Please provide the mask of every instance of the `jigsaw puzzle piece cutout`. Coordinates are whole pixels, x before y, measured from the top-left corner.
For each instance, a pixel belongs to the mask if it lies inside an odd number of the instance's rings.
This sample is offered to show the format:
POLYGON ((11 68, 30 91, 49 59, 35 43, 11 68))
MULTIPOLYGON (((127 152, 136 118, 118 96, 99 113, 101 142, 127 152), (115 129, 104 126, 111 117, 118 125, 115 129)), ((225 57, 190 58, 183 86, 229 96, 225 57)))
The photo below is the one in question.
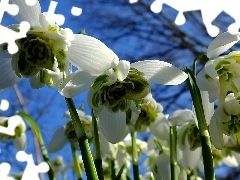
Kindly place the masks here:
POLYGON ((1 0, 0 3, 0 23, 1 23, 4 13, 7 12, 12 15, 14 16, 18 14, 19 12, 19 7, 15 4, 9 4, 9 0, 1 0))
MULTIPOLYGON (((20 39, 26 37, 26 33, 28 32, 30 28, 30 24, 28 22, 24 21, 20 23, 18 28, 19 30, 19 32, 13 31, 15 30, 9 29, 12 27, 5 27, 0 25, 0 45, 4 43, 7 43, 8 45, 8 51, 10 54, 14 54, 17 53, 18 49, 18 46, 17 46, 15 41, 18 39, 20 39)), ((14 27, 16 26, 11 26, 14 27)))
POLYGON ((46 162, 42 162, 38 165, 35 165, 33 159, 32 154, 29 154, 29 156, 26 152, 22 151, 18 151, 16 155, 16 159, 21 162, 27 162, 27 164, 22 176, 22 180, 27 180, 31 179, 35 180, 39 180, 39 178, 38 174, 41 173, 45 173, 49 171, 49 167, 47 163, 46 162))
POLYGON ((22 120, 20 116, 19 115, 15 115, 8 118, 10 119, 6 120, 8 121, 8 127, 6 127, 0 126, 0 133, 6 134, 12 136, 16 135, 15 134, 15 128, 22 123, 22 120))
POLYGON ((60 25, 60 26, 64 24, 65 20, 65 17, 61 14, 56 14, 54 13, 57 6, 58 2, 54 1, 51 1, 48 9, 47 15, 48 19, 55 22, 59 25, 60 25))
POLYGON ((11 167, 9 163, 4 162, 0 164, 0 176, 1 180, 2 178, 7 176, 9 174, 11 167))

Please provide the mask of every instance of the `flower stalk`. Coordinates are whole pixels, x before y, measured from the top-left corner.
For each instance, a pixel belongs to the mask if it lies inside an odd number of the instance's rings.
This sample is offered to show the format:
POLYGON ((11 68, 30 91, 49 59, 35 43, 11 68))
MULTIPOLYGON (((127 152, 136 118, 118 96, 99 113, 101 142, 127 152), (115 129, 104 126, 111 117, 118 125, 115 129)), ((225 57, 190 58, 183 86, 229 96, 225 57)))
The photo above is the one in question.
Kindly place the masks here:
POLYGON ((178 180, 177 167, 177 148, 176 150, 177 144, 177 126, 170 126, 170 132, 169 130, 170 138, 170 162, 171 176, 171 180, 178 180))
POLYGON ((71 144, 71 148, 74 164, 74 169, 77 176, 77 178, 78 180, 82 180, 82 176, 81 169, 79 161, 76 150, 72 143, 71 144))
POLYGON ((139 175, 138 159, 137 149, 136 138, 137 138, 136 135, 137 135, 136 132, 131 132, 132 144, 132 158, 133 170, 134 180, 140 180, 139 175))
POLYGON ((34 119, 29 115, 23 112, 18 112, 17 114, 21 116, 21 117, 25 119, 28 124, 33 131, 36 136, 37 139, 40 146, 40 147, 44 161, 48 164, 49 168, 48 174, 49 180, 55 180, 53 169, 51 167, 50 161, 48 156, 48 152, 45 146, 40 129, 38 125, 34 119))
POLYGON ((91 115, 92 113, 92 119, 93 139, 94 151, 93 158, 94 156, 94 161, 96 168, 99 179, 99 180, 103 180, 104 179, 103 174, 102 162, 101 153, 100 145, 99 136, 98 126, 97 119, 94 114, 92 109, 91 115))
POLYGON ((214 170, 212 153, 210 136, 206 122, 204 111, 202 103, 202 99, 201 96, 200 91, 196 83, 195 77, 190 69, 186 67, 185 70, 185 71, 188 75, 188 79, 187 80, 190 91, 192 98, 194 107, 196 114, 201 141, 202 147, 203 161, 205 174, 205 178, 208 180, 215 180, 215 175, 214 170))
POLYGON ((69 109, 70 113, 75 129, 76 135, 78 139, 79 148, 80 148, 82 155, 82 157, 86 174, 88 178, 89 179, 94 180, 98 180, 98 177, 97 172, 95 166, 90 148, 87 137, 82 124, 80 120, 77 112, 73 101, 72 98, 65 98, 67 105, 69 109))

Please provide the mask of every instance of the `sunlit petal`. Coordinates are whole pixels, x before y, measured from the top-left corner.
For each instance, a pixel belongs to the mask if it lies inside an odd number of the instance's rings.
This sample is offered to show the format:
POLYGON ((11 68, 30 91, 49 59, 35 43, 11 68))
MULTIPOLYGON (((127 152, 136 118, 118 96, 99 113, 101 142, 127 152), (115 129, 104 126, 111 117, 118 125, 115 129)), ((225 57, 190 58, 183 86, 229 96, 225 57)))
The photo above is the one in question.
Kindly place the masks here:
POLYGON ((99 114, 99 125, 102 132, 108 141, 114 144, 119 142, 123 140, 124 139, 126 134, 125 133, 127 128, 126 123, 126 113, 124 112, 113 113, 108 111, 106 108, 103 108, 99 114))
POLYGON ((120 62, 119 60, 119 63, 116 68, 116 71, 117 77, 119 81, 123 81, 127 76, 129 72, 130 66, 130 62, 129 62, 125 60, 121 60, 120 62))
POLYGON ((63 82, 60 86, 59 88, 59 92, 64 96, 68 98, 70 98, 90 88, 91 85, 95 77, 90 75, 87 73, 83 71, 76 71, 68 76, 63 82))
POLYGON ((194 120, 194 116, 192 111, 188 109, 183 109, 185 110, 177 110, 175 111, 171 114, 170 114, 168 118, 172 125, 173 126, 175 126, 183 124, 187 122, 192 121, 194 120))
POLYGON ((163 61, 153 60, 146 60, 144 61, 139 61, 135 63, 131 64, 131 67, 135 68, 144 73, 145 78, 152 82, 160 84, 169 85, 176 85, 180 84, 186 80, 188 76, 187 75, 187 74, 182 71, 171 64, 163 61))
POLYGON ((148 127, 150 131, 151 131, 154 136, 162 140, 169 140, 169 126, 170 126, 168 121, 165 116, 161 113, 158 113, 158 116, 156 120, 148 127))
POLYGON ((236 43, 238 42, 240 38, 239 34, 234 34, 234 35, 228 32, 226 32, 217 36, 211 43, 208 47, 207 54, 208 58, 213 59, 217 57, 226 51, 230 48, 236 43))
POLYGON ((114 67, 118 64, 119 60, 116 54, 103 43, 99 40, 95 38, 85 35, 80 34, 76 34, 75 39, 71 42, 71 46, 68 50, 67 55, 69 59, 72 64, 80 69, 89 73, 92 75, 97 75, 101 74, 108 69, 114 67))
POLYGON ((39 25, 39 15, 41 12, 41 8, 38 0, 36 0, 36 3, 32 6, 27 5, 25 0, 11 0, 9 1, 11 4, 15 4, 19 6, 19 13, 15 16, 13 16, 14 18, 20 22, 25 21, 29 22, 31 26, 35 26, 39 25))
POLYGON ((218 119, 217 118, 218 109, 217 109, 214 114, 210 122, 209 129, 212 142, 215 147, 215 148, 220 149, 222 149, 224 145, 223 137, 223 133, 221 125, 220 126, 221 121, 218 119))
POLYGON ((206 73, 205 69, 202 69, 198 74, 196 77, 196 82, 200 90, 204 91, 208 91, 209 97, 209 101, 212 102, 217 99, 220 93, 220 86, 219 81, 217 81, 206 74, 206 73))

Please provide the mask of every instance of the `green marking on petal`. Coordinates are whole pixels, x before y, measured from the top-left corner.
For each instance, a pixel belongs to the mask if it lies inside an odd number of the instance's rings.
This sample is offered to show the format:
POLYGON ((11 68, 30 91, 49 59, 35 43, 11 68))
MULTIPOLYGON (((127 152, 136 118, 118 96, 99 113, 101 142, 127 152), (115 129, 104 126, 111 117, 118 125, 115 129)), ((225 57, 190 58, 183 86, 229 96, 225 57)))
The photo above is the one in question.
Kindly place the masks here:
POLYGON ((201 147, 201 142, 200 135, 198 127, 194 124, 192 125, 188 128, 188 134, 187 136, 190 147, 190 150, 193 151, 197 148, 200 147, 201 147))
POLYGON ((142 105, 141 107, 141 111, 136 122, 135 126, 135 130, 140 130, 142 125, 146 126, 150 126, 156 119, 157 118, 157 114, 155 110, 150 103, 146 105, 142 105))
POLYGON ((227 135, 233 135, 239 132, 240 132, 240 114, 236 115, 231 115, 231 119, 227 122, 222 122, 222 126, 224 130, 224 133, 227 135))
POLYGON ((91 104, 96 108, 98 108, 100 99, 99 98, 99 94, 100 93, 97 92, 93 93, 91 100, 91 104))
POLYGON ((96 89, 96 88, 100 88, 102 84, 107 82, 108 78, 108 75, 104 74, 99 76, 95 79, 95 80, 91 87, 91 88, 96 89))

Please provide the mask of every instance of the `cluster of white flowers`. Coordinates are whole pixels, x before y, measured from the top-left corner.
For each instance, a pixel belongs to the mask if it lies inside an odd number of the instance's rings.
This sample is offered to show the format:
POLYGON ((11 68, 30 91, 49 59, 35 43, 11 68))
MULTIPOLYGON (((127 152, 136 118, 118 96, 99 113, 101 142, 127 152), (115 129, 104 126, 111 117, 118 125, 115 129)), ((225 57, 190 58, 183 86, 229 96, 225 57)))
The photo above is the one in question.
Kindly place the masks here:
MULTIPOLYGON (((16 84, 22 77, 29 78, 31 87, 40 88, 46 85, 50 87, 57 88, 60 94, 67 98, 71 98, 88 89, 88 103, 93 112, 98 124, 101 150, 105 160, 113 160, 118 171, 125 164, 125 174, 129 175, 130 167, 129 163, 132 155, 132 145, 128 138, 129 133, 137 132, 141 133, 151 131, 151 136, 147 143, 140 140, 136 140, 138 157, 143 152, 149 157, 145 164, 151 171, 155 179, 170 179, 170 128, 177 127, 177 167, 179 179, 185 179, 193 174, 187 173, 197 168, 202 170, 202 154, 200 134, 194 108, 190 110, 178 110, 167 116, 163 114, 163 108, 151 95, 151 83, 167 85, 177 85, 182 83, 188 78, 187 74, 169 63, 158 60, 149 60, 139 61, 131 64, 126 60, 119 60, 118 56, 102 42, 92 37, 81 34, 75 34, 68 28, 61 28, 45 13, 41 13, 41 8, 39 2, 32 6, 27 6, 23 0, 11 0, 24 10, 14 18, 19 21, 27 21, 32 25, 25 38, 17 40, 19 51, 13 55, 8 54, 6 44, 0 45, 0 72, 0 91, 16 84), (77 66, 77 70, 72 72, 71 65, 77 66)), ((229 33, 222 33, 210 44, 207 54, 209 60, 197 76, 196 80, 200 90, 206 123, 209 128, 212 142, 214 146, 213 151, 215 166, 223 162, 231 166, 237 166, 240 158, 235 154, 239 141, 240 126, 239 122, 240 116, 240 51, 235 51, 223 56, 219 56, 240 40, 240 34, 233 35, 229 33), (214 112, 214 103, 217 99, 217 108, 214 112)), ((17 149, 23 150, 26 144, 25 125, 20 116, 0 117, 0 141, 6 141, 12 138, 17 149), (4 133, 5 128, 12 128, 10 134, 4 133)), ((77 139, 74 124, 70 121, 55 132, 49 145, 48 152, 55 152, 64 147, 67 142, 71 143, 78 149, 77 139)), ((83 111, 77 110, 78 115, 90 144, 93 137, 92 116, 85 115, 83 111)), ((8 27, 18 32, 19 25, 12 25, 8 27)), ((60 162, 59 171, 67 168, 60 162)), ((150 178, 151 174, 147 173, 143 178, 150 178)), ((109 170, 109 164, 105 164, 104 168, 109 170)), ((2 103, 0 109, 4 110, 2 103)), ((70 119, 69 112, 66 116, 70 119)), ((194 178, 201 179, 195 175, 194 178)))
POLYGON ((217 108, 214 113, 210 121, 209 127, 211 139, 213 144, 216 148, 221 149, 229 148, 233 150, 235 148, 229 146, 229 138, 237 139, 240 130, 239 126, 240 112, 239 98, 240 88, 240 51, 233 51, 226 55, 219 56, 223 53, 228 50, 236 43, 240 40, 240 34, 231 34, 227 32, 222 34, 221 34, 215 38, 208 48, 207 56, 209 60, 205 65, 203 69, 198 74, 196 79, 199 87, 202 91, 207 91, 209 95, 210 102, 216 102, 217 108))

